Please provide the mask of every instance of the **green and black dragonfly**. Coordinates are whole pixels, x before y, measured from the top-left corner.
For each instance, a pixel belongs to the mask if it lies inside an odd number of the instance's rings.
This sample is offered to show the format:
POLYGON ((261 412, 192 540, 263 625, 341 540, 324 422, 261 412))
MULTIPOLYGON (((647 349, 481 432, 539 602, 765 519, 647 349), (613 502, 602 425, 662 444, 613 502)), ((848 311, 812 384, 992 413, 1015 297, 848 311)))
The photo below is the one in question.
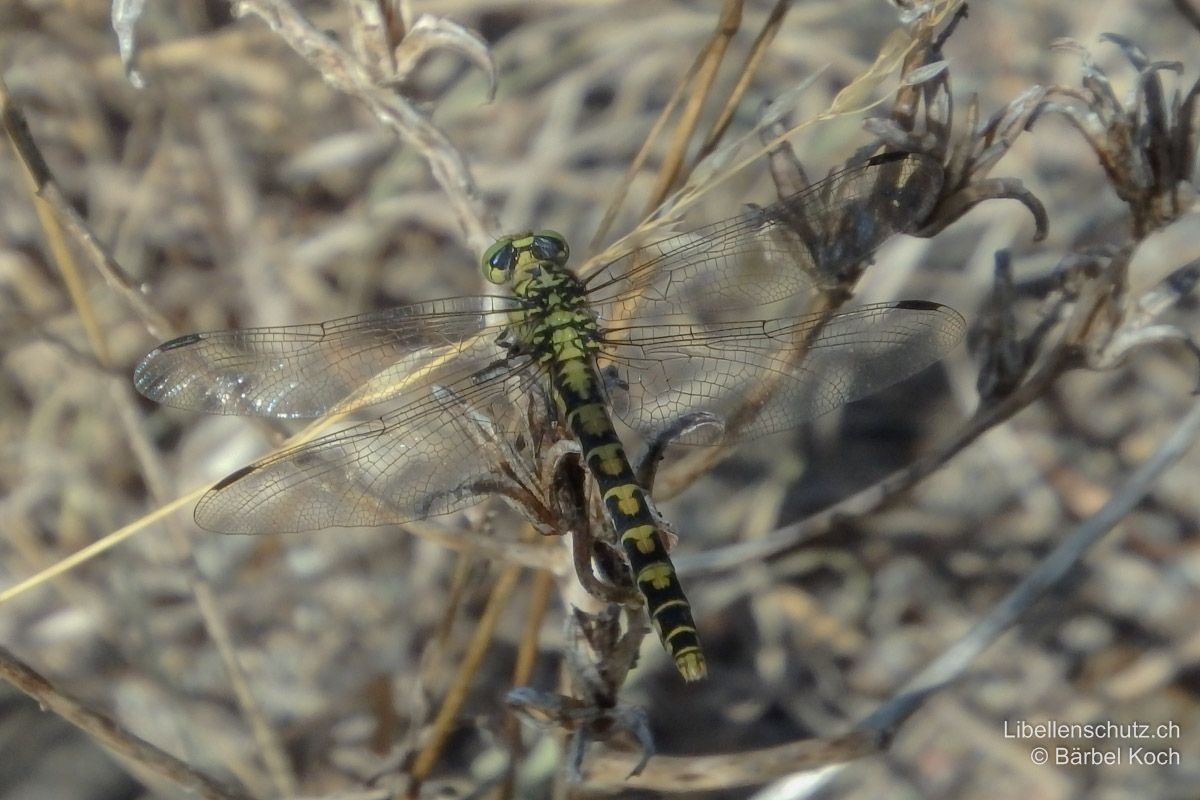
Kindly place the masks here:
POLYGON ((926 300, 875 304, 835 314, 811 314, 813 296, 865 261, 884 240, 925 218, 940 188, 941 168, 934 160, 914 154, 884 154, 842 170, 792 196, 733 219, 643 245, 582 278, 567 269, 568 243, 552 230, 503 236, 482 257, 483 274, 509 294, 441 299, 315 324, 191 334, 169 341, 147 355, 135 370, 135 385, 144 396, 168 405, 214 413, 306 419, 389 401, 391 407, 380 416, 261 459, 217 483, 199 502, 194 515, 200 527, 227 533, 266 533, 399 523, 448 513, 482 501, 496 465, 481 448, 471 419, 487 418, 491 429, 516 441, 527 431, 531 386, 553 398, 558 418, 574 435, 660 638, 686 680, 704 678, 706 666, 694 620, 665 548, 663 529, 644 487, 639 486, 614 426, 613 415, 652 441, 690 416, 708 420, 703 432, 680 435, 685 442, 731 441, 781 431, 901 380, 940 359, 962 336, 965 320, 951 308, 926 300))

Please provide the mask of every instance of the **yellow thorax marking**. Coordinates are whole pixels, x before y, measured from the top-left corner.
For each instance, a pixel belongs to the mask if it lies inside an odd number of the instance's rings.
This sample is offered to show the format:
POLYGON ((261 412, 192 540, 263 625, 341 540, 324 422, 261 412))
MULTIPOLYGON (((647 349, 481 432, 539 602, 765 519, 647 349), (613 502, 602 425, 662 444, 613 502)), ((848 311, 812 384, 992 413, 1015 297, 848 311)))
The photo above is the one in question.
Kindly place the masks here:
POLYGON ((551 336, 551 342, 555 344, 571 343, 578 342, 580 336, 579 331, 572 327, 558 327, 553 330, 551 336))
POLYGON ((559 307, 546 316, 544 321, 546 325, 557 328, 588 322, 582 313, 565 308, 559 307))
POLYGON ((574 341, 562 342, 554 341, 553 346, 554 352, 558 360, 562 361, 575 360, 581 359, 584 354, 574 341))

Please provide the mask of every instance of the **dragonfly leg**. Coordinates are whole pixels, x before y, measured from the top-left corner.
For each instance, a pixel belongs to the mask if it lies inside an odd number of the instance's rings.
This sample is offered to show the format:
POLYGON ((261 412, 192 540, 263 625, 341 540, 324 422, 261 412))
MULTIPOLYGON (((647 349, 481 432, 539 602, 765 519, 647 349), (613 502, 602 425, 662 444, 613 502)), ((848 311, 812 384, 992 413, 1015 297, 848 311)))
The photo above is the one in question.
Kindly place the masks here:
POLYGON ((506 695, 507 704, 526 719, 543 728, 558 727, 571 732, 566 761, 569 780, 576 784, 582 782, 582 769, 587 747, 591 741, 604 741, 622 733, 628 733, 637 741, 640 751, 640 758, 630 773, 630 777, 640 774, 655 753, 656 749, 645 712, 641 708, 630 706, 606 706, 576 698, 526 687, 517 687, 506 695))
POLYGON ((680 416, 649 438, 635 470, 639 484, 648 490, 652 490, 658 466, 665 454, 667 448, 678 441, 712 427, 711 436, 698 436, 707 444, 713 444, 719 440, 723 429, 723 423, 719 417, 708 412, 694 412, 680 416), (706 441, 709 437, 714 441, 706 441))
POLYGON ((641 606, 641 597, 629 583, 618 584, 597 577, 593 564, 597 563, 603 568, 606 575, 621 575, 622 571, 627 575, 627 570, 616 566, 619 562, 612 551, 596 540, 588 529, 576 529, 571 532, 572 538, 572 554, 576 575, 584 589, 588 594, 607 602, 628 606, 641 606))

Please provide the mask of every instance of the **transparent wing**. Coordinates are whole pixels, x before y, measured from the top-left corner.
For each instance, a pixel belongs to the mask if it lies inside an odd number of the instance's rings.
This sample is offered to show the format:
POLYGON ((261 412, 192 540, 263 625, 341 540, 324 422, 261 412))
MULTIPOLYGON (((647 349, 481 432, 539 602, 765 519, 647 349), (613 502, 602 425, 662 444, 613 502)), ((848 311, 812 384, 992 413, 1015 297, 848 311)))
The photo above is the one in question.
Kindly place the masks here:
MULTIPOLYGON (((951 308, 924 300, 870 305, 844 313, 759 321, 624 327, 605 332, 606 352, 612 356, 608 384, 616 414, 634 428, 650 437, 670 427, 685 414, 706 414, 725 427, 724 441, 750 438, 787 429, 878 391, 933 364, 958 343, 965 330, 965 320, 951 308)), ((712 429, 702 429, 682 440, 691 443, 712 443, 712 429)))
POLYGON ((447 513, 474 504, 489 494, 488 481, 496 476, 498 454, 489 451, 486 438, 515 442, 527 434, 525 408, 529 401, 529 381, 537 380, 536 367, 525 358, 497 365, 495 343, 481 341, 471 346, 459 346, 456 357, 431 370, 405 396, 407 402, 379 418, 266 457, 221 481, 200 500, 194 516, 202 528, 228 533, 295 532, 337 526, 370 526, 404 522, 447 513))
POLYGON ((405 391, 407 375, 420 374, 461 349, 469 349, 475 336, 493 339, 504 323, 503 313, 521 307, 513 298, 483 296, 454 298, 394 308, 315 324, 224 331, 185 335, 155 348, 135 369, 135 387, 148 398, 172 406, 212 413, 293 418, 321 417, 355 390, 358 399, 342 408, 356 408, 382 401, 405 391))
POLYGON ((613 321, 690 314, 698 316, 770 304, 833 284, 843 272, 867 259, 890 235, 910 230, 928 215, 939 194, 943 175, 939 163, 924 155, 892 153, 878 156, 842 170, 796 194, 764 208, 635 249, 586 279, 588 296, 602 320, 613 321))

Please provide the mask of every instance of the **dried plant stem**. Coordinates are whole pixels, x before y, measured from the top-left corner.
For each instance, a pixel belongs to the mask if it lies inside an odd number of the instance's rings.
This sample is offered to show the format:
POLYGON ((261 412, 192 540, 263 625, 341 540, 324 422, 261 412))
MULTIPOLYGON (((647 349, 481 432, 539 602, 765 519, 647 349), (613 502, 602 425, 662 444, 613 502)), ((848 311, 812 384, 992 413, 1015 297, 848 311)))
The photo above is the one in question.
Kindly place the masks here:
POLYGON ((266 719, 258 702, 251 690, 234 647, 228 626, 208 584, 202 581, 191 581, 191 588, 198 609, 203 617, 205 626, 218 650, 243 715, 249 724, 276 794, 286 797, 296 794, 298 786, 284 747, 266 719))
MULTIPOLYGON (((1125 482, 1096 513, 1076 526, 1054 550, 975 626, 909 681, 899 694, 868 717, 858 727, 858 731, 875 731, 885 740, 932 695, 961 677, 980 654, 1037 602, 1046 592, 1070 573, 1091 547, 1097 543, 1147 496, 1160 476, 1183 457, 1200 440, 1200 404, 1195 404, 1155 453, 1133 472, 1125 482)), ((784 783, 755 796, 762 799, 795 796, 784 783)))
POLYGON ((540 571, 533 576, 533 584, 530 590, 530 610, 524 633, 521 639, 513 672, 513 686, 525 685, 532 675, 536 659, 543 621, 547 612, 550 598, 555 585, 554 576, 548 572, 540 571))
POLYGON ((677 183, 687 152, 687 147, 698 125, 700 116, 730 42, 740 27, 743 7, 743 0, 725 0, 714 34, 702 52, 699 71, 689 82, 691 88, 681 118, 667 147, 667 151, 655 185, 649 195, 643 216, 647 216, 656 210, 677 183))
POLYGON ((920 457, 903 469, 838 503, 801 521, 778 530, 770 536, 675 559, 682 576, 691 577, 737 568, 746 563, 786 552, 828 530, 839 520, 847 516, 865 516, 888 505, 942 466, 985 433, 1014 415, 1044 394, 1065 368, 1066 352, 1061 349, 1033 376, 1000 402, 980 410, 958 429, 953 437, 933 451, 920 457))
POLYGON ((589 250, 597 251, 608 233, 636 175, 640 172, 650 154, 654 144, 662 133, 683 98, 686 91, 704 62, 704 53, 699 53, 691 65, 656 119, 638 151, 631 160, 620 183, 613 192, 613 196, 589 245, 589 250))
MULTIPOLYGON (((474 551, 464 551, 457 554, 445 609, 433 640, 439 655, 445 656, 453 624, 461 609, 474 572, 479 565, 479 559, 474 551)), ((427 674, 430 678, 435 674, 440 674, 444 666, 436 661, 430 662, 437 667, 431 671, 427 670, 427 674)))
POLYGON ((709 756, 672 757, 659 755, 650 760, 640 774, 632 777, 629 773, 640 757, 636 754, 607 751, 589 760, 584 768, 583 785, 590 791, 644 788, 676 793, 706 791, 758 784, 799 771, 816 769, 871 755, 881 750, 884 741, 872 732, 854 732, 843 736, 804 740, 740 753, 709 756))
MULTIPOLYGON (((928 665, 894 698, 864 720, 853 733, 840 738, 799 742, 768 750, 685 759, 654 758, 640 776, 620 783, 620 770, 635 762, 634 757, 609 754, 593 760, 587 768, 588 786, 597 788, 617 785, 642 786, 676 791, 725 788, 764 781, 774 765, 784 766, 787 773, 803 772, 865 755, 894 734, 896 728, 923 704, 924 700, 961 677, 976 658, 1054 585, 1066 577, 1083 556, 1147 496, 1160 476, 1186 454, 1200 438, 1200 404, 1195 405, 1157 451, 1138 468, 1098 512, 1077 526, 1032 572, 964 636, 928 665), (791 764, 781 762, 780 752, 810 753, 811 760, 797 757, 791 764), (615 783, 599 779, 599 775, 612 775, 615 783), (706 780, 696 784, 696 775, 704 775, 706 780)), ((1031 380, 1027 386, 1045 386, 1044 380, 1031 380)))
POLYGON ((693 162, 693 166, 714 151, 728 128, 768 48, 778 31, 791 4, 791 0, 777 0, 766 22, 756 38, 744 63, 735 85, 693 162))
POLYGON ((493 587, 491 595, 479 620, 471 641, 435 718, 425 747, 415 758, 408 772, 411 782, 407 796, 414 798, 418 796, 421 783, 427 779, 441 754, 451 732, 455 720, 467 698, 468 691, 491 642, 496 625, 523 571, 520 567, 510 566, 503 571, 493 587))
MULTIPOLYGON (((533 584, 529 592, 529 615, 518 648, 513 672, 512 685, 516 687, 528 686, 532 680, 542 628, 555 585, 554 575, 539 571, 533 577, 533 584)), ((505 735, 509 742, 510 761, 503 785, 498 790, 498 796, 505 798, 514 796, 516 785, 516 776, 521 750, 520 721, 511 713, 505 721, 505 735)))
POLYGON ((497 224, 486 208, 465 160, 441 130, 422 112, 393 90, 374 83, 367 69, 343 50, 330 38, 313 27, 286 2, 279 0, 241 0, 233 5, 239 14, 253 13, 261 18, 296 52, 307 61, 333 87, 360 100, 384 123, 396 131, 403 141, 417 150, 428 163, 434 177, 449 199, 470 247, 481 252, 491 241, 497 224))
POLYGON ((1125 482, 1096 513, 1077 525, 1017 586, 964 636, 910 681, 903 694, 879 709, 863 722, 864 727, 886 733, 892 730, 917 708, 924 698, 961 676, 976 657, 1052 587, 1063 579, 1085 554, 1135 508, 1150 492, 1161 475, 1183 457, 1200 440, 1200 403, 1193 406, 1159 448, 1131 474, 1125 482))
POLYGON ((128 759, 150 772, 199 797, 214 800, 241 800, 250 796, 224 786, 166 752, 127 731, 114 720, 87 707, 82 703, 58 690, 52 684, 6 649, 0 646, 0 677, 76 727, 120 757, 128 759))

